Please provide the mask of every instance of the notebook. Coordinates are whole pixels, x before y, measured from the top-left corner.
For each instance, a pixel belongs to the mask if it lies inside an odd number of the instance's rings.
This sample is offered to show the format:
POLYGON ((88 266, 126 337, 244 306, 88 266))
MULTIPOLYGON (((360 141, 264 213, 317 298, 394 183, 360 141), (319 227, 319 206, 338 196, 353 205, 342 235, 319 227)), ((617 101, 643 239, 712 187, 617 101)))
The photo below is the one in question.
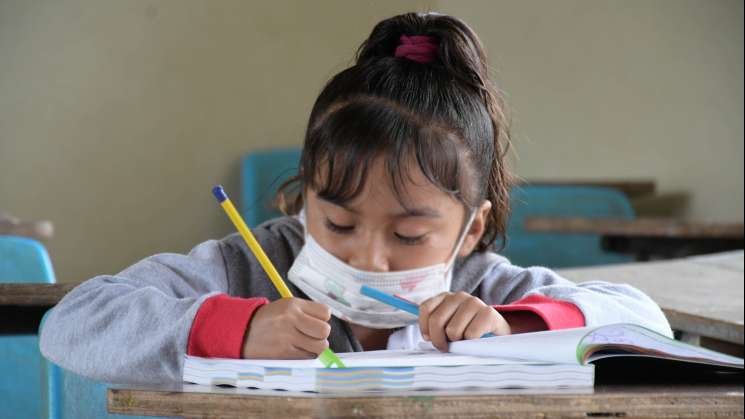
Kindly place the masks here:
POLYGON ((187 356, 184 366, 184 381, 197 384, 220 385, 266 389, 331 393, 396 390, 451 390, 471 388, 548 388, 591 387, 593 382, 593 366, 552 364, 543 362, 530 362, 492 357, 479 357, 429 351, 384 350, 352 353, 336 353, 347 368, 326 368, 317 360, 259 360, 211 359, 187 356))
POLYGON ((472 388, 571 388, 592 387, 595 379, 594 362, 607 358, 640 357, 670 361, 683 364, 696 364, 728 371, 742 371, 744 360, 670 339, 640 326, 628 324, 616 324, 606 326, 569 329, 452 342, 447 353, 431 350, 388 350, 337 354, 348 368, 324 368, 319 360, 273 360, 205 358, 186 356, 183 380, 190 383, 281 390, 333 393, 396 390, 456 390, 472 388))

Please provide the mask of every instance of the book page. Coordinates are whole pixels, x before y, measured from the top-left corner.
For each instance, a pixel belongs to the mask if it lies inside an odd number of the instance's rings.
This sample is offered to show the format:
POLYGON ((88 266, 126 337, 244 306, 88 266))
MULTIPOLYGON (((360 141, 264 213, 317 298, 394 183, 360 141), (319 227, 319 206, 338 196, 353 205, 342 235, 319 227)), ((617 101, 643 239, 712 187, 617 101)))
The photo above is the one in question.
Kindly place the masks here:
POLYGON ((597 327, 585 336, 580 345, 580 350, 586 363, 611 356, 622 356, 630 353, 645 356, 682 360, 700 363, 738 367, 743 368, 743 359, 712 351, 707 349, 671 339, 643 327, 632 324, 616 324, 605 326, 597 327), (619 350, 625 352, 619 354, 619 350))
MULTIPOLYGON (((461 355, 450 353, 442 353, 438 351, 396 350, 382 350, 378 351, 339 353, 336 354, 348 368, 361 367, 400 367, 433 366, 492 365, 523 364, 531 364, 531 362, 488 356, 477 356, 461 355)), ((186 358, 199 362, 200 367, 213 370, 238 369, 244 368, 248 365, 260 367, 279 368, 323 368, 324 366, 318 359, 306 360, 282 360, 203 358, 187 356, 186 358)))
POLYGON ((370 366, 393 367, 436 366, 490 365, 501 365, 532 364, 537 363, 513 359, 490 356, 474 356, 450 353, 444 353, 437 351, 381 350, 379 351, 372 351, 345 353, 337 354, 347 367, 366 367, 370 366))
POLYGON ((503 358, 564 364, 580 364, 577 349, 579 342, 594 328, 578 328, 538 332, 459 341, 450 343, 449 348, 450 352, 463 355, 482 356, 490 356, 503 358))

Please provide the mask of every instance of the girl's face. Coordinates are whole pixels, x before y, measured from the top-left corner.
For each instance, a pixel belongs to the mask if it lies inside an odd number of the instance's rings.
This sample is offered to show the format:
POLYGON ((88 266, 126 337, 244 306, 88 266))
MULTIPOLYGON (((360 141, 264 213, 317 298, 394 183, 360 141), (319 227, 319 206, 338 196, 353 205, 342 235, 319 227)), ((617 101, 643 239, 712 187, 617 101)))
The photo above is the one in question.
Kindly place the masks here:
MULTIPOLYGON (((320 245, 339 259, 360 270, 383 272, 412 269, 446 262, 452 253, 466 216, 464 208, 462 204, 430 183, 415 164, 416 170, 411 171, 410 180, 405 183, 401 195, 408 209, 404 208, 398 200, 390 184, 390 175, 386 172, 384 162, 378 157, 369 170, 367 180, 362 191, 353 201, 341 206, 322 199, 310 187, 306 191, 305 198, 306 224, 309 232, 320 245)), ((492 204, 486 200, 477 210, 474 220, 464 240, 458 255, 466 256, 473 250, 484 232, 485 218, 492 204)))

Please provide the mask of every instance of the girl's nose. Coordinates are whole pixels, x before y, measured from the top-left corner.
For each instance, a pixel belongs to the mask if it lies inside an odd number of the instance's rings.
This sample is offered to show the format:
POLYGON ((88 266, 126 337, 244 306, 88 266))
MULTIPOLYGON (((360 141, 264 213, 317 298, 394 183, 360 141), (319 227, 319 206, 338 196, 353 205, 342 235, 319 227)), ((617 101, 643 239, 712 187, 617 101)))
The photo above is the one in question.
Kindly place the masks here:
POLYGON ((361 270, 375 272, 388 272, 389 270, 388 256, 384 245, 375 239, 370 243, 359 243, 352 252, 347 263, 354 268, 361 270))

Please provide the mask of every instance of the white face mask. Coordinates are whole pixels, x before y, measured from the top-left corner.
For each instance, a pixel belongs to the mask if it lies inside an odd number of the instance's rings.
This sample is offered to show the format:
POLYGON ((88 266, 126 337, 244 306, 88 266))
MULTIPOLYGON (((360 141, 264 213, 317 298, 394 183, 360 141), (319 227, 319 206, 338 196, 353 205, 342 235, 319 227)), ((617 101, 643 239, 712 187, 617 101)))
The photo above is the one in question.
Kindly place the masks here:
MULTIPOLYGON (((417 321, 417 317, 360 294, 361 285, 367 285, 418 304, 442 292, 449 291, 452 279, 452 268, 456 256, 477 211, 473 210, 464 228, 459 237, 451 255, 446 262, 426 267, 402 271, 386 272, 372 272, 359 270, 342 261, 327 251, 311 237, 305 227, 305 244, 295 260, 288 274, 288 279, 313 300, 327 305, 335 316, 343 320, 368 327, 384 329, 402 327, 417 321)), ((305 219, 303 210, 298 218, 304 225, 305 219)))

